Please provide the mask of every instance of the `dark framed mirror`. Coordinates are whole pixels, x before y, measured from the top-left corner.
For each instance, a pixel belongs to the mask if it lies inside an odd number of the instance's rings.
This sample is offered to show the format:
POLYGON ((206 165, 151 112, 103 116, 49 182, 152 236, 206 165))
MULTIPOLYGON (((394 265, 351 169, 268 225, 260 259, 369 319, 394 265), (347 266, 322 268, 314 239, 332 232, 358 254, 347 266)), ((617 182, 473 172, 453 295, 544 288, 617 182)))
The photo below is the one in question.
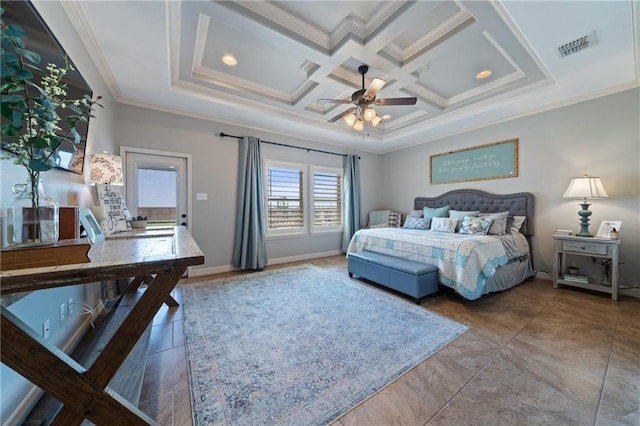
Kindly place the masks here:
MULTIPOLYGON (((30 1, 24 0, 13 0, 9 1, 3 0, 1 6, 4 10, 2 17, 6 24, 17 24, 27 33, 26 48, 37 53, 41 56, 41 61, 38 67, 44 69, 49 63, 53 63, 62 68, 65 63, 65 59, 72 64, 75 71, 67 73, 63 80, 67 85, 67 98, 72 99, 81 99, 86 95, 92 97, 92 91, 63 48, 30 1)), ((52 159, 54 167, 78 174, 83 174, 88 123, 80 123, 75 126, 81 138, 80 143, 74 144, 65 140, 52 159)), ((61 129, 60 134, 67 134, 68 128, 61 113, 63 119, 59 123, 61 129)), ((3 138, 2 148, 7 149, 6 144, 3 138)))

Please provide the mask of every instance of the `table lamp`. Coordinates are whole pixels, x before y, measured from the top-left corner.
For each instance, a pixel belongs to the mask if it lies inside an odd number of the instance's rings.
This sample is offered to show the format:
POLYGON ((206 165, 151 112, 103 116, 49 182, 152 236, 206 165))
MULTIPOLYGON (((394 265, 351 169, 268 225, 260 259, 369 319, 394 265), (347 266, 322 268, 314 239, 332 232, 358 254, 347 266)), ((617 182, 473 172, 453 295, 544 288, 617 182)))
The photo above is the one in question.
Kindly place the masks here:
POLYGON ((124 185, 123 178, 122 162, 120 157, 115 155, 104 153, 99 154, 92 154, 89 156, 90 164, 90 185, 101 184, 117 185, 121 186, 124 185))
POLYGON ((562 198, 582 198, 584 202, 580 203, 582 208, 579 212, 581 229, 576 235, 582 237, 592 237, 588 230, 589 224, 589 216, 593 213, 587 208, 591 205, 587 203, 587 199, 609 198, 599 177, 590 177, 586 175, 583 177, 577 178, 573 178, 568 188, 562 198))

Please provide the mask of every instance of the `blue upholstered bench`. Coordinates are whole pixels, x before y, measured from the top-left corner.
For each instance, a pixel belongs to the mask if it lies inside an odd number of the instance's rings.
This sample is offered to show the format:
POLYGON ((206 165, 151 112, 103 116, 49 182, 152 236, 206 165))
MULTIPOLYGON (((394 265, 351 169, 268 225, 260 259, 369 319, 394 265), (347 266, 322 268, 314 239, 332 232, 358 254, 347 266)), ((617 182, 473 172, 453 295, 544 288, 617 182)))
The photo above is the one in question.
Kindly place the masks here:
POLYGON ((353 277, 354 274, 410 296, 419 304, 423 297, 438 292, 438 270, 436 266, 368 251, 348 253, 348 269, 349 277, 353 277))

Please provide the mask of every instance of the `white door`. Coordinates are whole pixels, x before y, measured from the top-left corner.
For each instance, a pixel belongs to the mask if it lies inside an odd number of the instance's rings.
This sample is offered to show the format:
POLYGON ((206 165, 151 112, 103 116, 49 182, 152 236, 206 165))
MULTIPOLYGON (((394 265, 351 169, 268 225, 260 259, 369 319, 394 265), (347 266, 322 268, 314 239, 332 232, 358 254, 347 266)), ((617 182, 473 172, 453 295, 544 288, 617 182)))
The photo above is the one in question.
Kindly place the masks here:
POLYGON ((189 196, 190 192, 190 174, 191 158, 190 154, 185 154, 128 147, 121 147, 121 156, 125 165, 125 186, 127 207, 133 216, 146 216, 148 227, 177 226, 175 225, 189 226, 191 201, 189 196))

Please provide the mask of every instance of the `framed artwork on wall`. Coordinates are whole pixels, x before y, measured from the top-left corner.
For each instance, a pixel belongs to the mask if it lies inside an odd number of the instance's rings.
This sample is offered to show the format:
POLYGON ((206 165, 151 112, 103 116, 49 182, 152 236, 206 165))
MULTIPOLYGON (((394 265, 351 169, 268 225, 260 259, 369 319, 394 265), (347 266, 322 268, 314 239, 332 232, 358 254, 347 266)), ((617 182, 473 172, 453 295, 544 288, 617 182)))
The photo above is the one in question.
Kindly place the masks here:
POLYGON ((430 157, 430 184, 436 184, 516 177, 518 176, 518 139, 507 140, 439 154, 430 157))

